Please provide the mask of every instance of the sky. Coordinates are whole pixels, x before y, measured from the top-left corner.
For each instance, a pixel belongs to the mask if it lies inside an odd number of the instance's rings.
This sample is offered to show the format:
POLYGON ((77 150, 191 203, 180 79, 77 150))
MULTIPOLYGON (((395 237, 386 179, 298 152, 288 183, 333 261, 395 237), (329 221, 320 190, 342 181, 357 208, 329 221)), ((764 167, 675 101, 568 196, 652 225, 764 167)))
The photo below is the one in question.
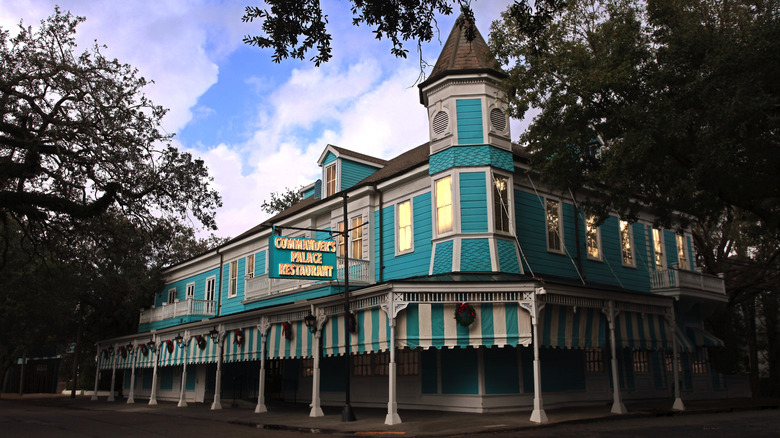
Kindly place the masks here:
MULTIPOLYGON (((410 50, 407 60, 390 55, 391 44, 385 40, 377 41, 368 26, 354 27, 348 0, 322 0, 323 12, 328 15, 328 31, 333 35, 331 60, 317 68, 310 61, 289 60, 273 63, 271 50, 247 46, 242 41, 243 35, 260 33, 259 23, 242 23, 245 5, 264 6, 258 0, 154 0, 110 1, 67 0, 0 0, 0 27, 14 32, 20 20, 34 28, 54 11, 55 6, 87 19, 78 27, 77 40, 80 52, 97 42, 108 47, 102 53, 138 68, 140 75, 155 82, 143 91, 152 101, 169 109, 162 123, 165 131, 174 135, 174 146, 204 160, 224 203, 217 213, 218 237, 236 236, 268 218, 259 206, 273 193, 310 184, 321 176, 316 162, 328 143, 388 160, 428 140, 427 117, 415 84, 420 73, 419 55, 413 42, 404 47, 410 50)), ((491 24, 512 0, 483 0, 472 2, 478 29, 487 40, 491 24)), ((456 16, 438 17, 439 36, 422 48, 422 56, 432 67, 454 23, 456 16)), ((511 121, 512 139, 520 135, 520 121, 511 121)))

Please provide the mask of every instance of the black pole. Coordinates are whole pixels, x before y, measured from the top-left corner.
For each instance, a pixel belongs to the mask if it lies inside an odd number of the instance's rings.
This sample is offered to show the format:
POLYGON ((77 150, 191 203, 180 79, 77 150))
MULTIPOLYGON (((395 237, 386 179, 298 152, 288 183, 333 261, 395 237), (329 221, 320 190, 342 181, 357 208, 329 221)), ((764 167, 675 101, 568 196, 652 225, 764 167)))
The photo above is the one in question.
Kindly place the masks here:
POLYGON ((351 338, 350 326, 349 269, 349 263, 348 259, 349 251, 348 231, 349 229, 347 205, 348 199, 346 192, 343 192, 343 223, 342 236, 344 240, 344 283, 345 287, 344 296, 344 318, 345 340, 346 372, 345 397, 345 405, 342 412, 342 422, 357 421, 350 403, 350 370, 351 366, 350 347, 350 336, 351 338))
POLYGON ((77 318, 77 330, 73 361, 72 380, 72 385, 70 398, 75 398, 76 394, 76 388, 78 380, 79 357, 79 353, 81 333, 81 306, 79 302, 79 309, 77 318))

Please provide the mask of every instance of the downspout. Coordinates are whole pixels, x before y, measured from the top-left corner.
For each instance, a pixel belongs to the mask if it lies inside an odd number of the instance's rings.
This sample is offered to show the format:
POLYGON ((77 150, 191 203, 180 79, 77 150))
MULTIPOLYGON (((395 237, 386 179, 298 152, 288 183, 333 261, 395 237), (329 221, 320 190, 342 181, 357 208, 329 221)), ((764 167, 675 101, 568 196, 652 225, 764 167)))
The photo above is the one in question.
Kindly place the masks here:
POLYGON ((379 229, 378 231, 379 249, 379 274, 378 283, 383 283, 384 260, 383 253, 384 248, 383 243, 383 192, 378 188, 376 183, 374 183, 373 186, 379 197, 379 221, 378 225, 379 229))
POLYGON ((221 303, 222 283, 223 261, 223 255, 217 247, 216 254, 218 254, 220 259, 219 266, 219 282, 217 302, 217 306, 215 314, 215 317, 220 316, 221 308, 221 303))

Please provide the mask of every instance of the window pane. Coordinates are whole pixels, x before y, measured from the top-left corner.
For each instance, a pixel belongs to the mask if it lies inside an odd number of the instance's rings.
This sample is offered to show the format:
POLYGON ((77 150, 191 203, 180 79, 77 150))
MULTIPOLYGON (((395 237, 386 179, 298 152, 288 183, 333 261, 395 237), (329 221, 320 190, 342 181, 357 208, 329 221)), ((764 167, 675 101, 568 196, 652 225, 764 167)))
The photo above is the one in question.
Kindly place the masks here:
POLYGON ((597 259, 601 259, 600 250, 600 234, 599 229, 596 225, 596 216, 590 216, 586 218, 586 233, 587 253, 589 258, 597 259))
POLYGON ((676 239, 678 254, 678 265, 680 269, 689 269, 687 258, 687 254, 685 249, 685 239, 683 235, 676 235, 676 239))
POLYGON ((336 166, 337 165, 333 164, 326 167, 325 172, 326 170, 326 196, 330 196, 336 193, 336 166))
POLYGON ((558 201, 548 199, 546 202, 546 214, 548 241, 548 250, 561 251, 560 221, 559 218, 559 205, 558 201))
POLYGON ((509 219, 508 182, 508 178, 494 175, 494 223, 496 231, 509 231, 509 219))
POLYGON ((356 259, 362 259, 362 236, 363 232, 362 225, 362 217, 356 217, 352 219, 351 231, 352 241, 352 249, 351 258, 356 259))
POLYGON ((398 204, 398 251, 403 252, 411 249, 412 238, 411 231, 411 205, 410 201, 406 201, 398 204))
POLYGON ((634 264, 632 241, 631 230, 631 225, 627 221, 619 220, 620 234, 621 244, 622 258, 623 264, 629 266, 633 266, 634 264))
POLYGON ((657 270, 663 269, 664 265, 663 261, 664 257, 663 248, 662 235, 661 231, 657 229, 653 229, 652 233, 653 237, 655 258, 655 265, 657 270))
POLYGON ((435 186, 436 190, 437 220, 437 229, 439 233, 442 233, 452 231, 452 209, 451 186, 451 177, 448 176, 437 181, 435 186))

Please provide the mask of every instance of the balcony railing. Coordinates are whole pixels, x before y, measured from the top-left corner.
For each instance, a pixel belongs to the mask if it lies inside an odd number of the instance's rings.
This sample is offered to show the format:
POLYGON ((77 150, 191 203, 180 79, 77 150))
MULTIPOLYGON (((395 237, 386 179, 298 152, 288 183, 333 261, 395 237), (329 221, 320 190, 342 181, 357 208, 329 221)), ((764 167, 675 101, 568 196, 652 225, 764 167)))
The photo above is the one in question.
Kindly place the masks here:
POLYGON ((214 316, 216 312, 216 301, 188 299, 187 300, 164 304, 159 307, 148 309, 142 309, 140 313, 139 324, 149 323, 174 318, 193 315, 204 316, 214 316))
POLYGON ((681 289, 685 289, 710 292, 725 296, 725 285, 724 281, 721 277, 698 272, 673 268, 671 269, 656 271, 651 273, 651 281, 650 283, 651 291, 681 289))
MULTIPOLYGON (((267 274, 246 280, 245 293, 245 299, 253 299, 278 294, 285 291, 320 282, 322 280, 290 279, 269 279, 267 274)), ((351 283, 360 284, 367 284, 372 282, 373 276, 370 267, 370 263, 366 260, 350 259, 348 267, 349 277, 351 283)), ((338 281, 344 281, 344 257, 337 257, 336 274, 338 281)))

